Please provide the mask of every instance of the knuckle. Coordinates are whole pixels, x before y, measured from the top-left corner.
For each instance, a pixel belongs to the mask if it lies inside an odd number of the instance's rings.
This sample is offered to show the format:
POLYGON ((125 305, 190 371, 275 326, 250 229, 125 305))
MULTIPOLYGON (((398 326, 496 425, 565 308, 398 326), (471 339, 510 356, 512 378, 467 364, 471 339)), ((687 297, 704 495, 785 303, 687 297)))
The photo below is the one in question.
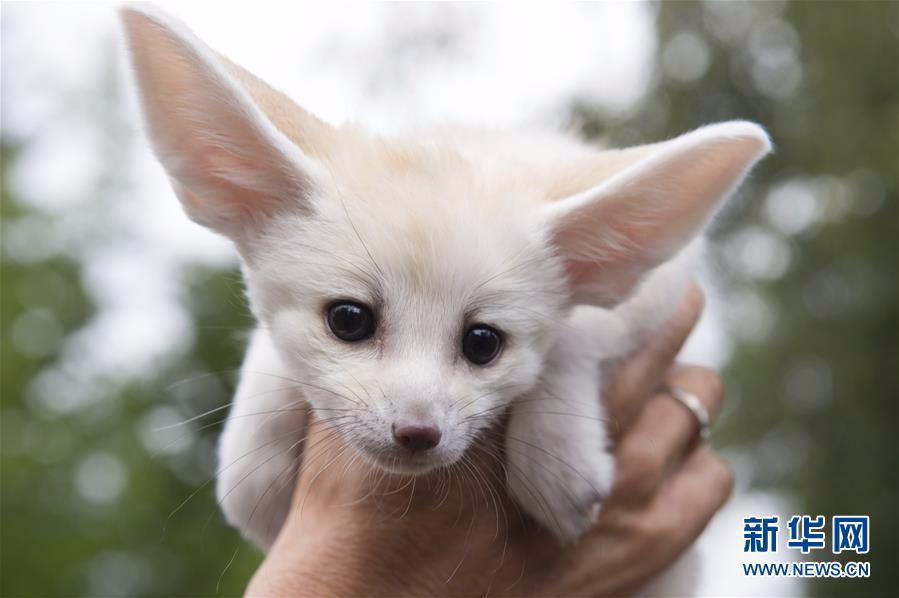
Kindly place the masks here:
POLYGON ((628 451, 625 460, 626 464, 620 470, 620 485, 631 496, 636 499, 642 499, 651 495, 655 491, 657 476, 657 472, 660 467, 660 457, 650 447, 640 446, 628 451))
POLYGON ((717 497, 719 498, 719 503, 723 504, 732 493, 734 484, 734 475, 729 465, 724 461, 718 457, 714 457, 709 461, 708 474, 710 479, 716 490, 717 497))
POLYGON ((643 523, 641 536, 647 540, 647 544, 658 549, 668 549, 679 544, 684 532, 684 527, 668 508, 656 513, 656 515, 651 517, 646 517, 643 523))
POLYGON ((653 478, 658 474, 663 464, 664 460, 663 456, 659 450, 649 444, 644 444, 632 451, 631 456, 632 469, 637 476, 644 479, 653 478))

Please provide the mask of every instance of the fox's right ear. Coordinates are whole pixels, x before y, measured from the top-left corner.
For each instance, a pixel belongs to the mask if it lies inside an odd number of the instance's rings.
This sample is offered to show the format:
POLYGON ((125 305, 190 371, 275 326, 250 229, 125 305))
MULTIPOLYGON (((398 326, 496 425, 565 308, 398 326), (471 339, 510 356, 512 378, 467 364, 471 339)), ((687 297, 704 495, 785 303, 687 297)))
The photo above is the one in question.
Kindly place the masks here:
POLYGON ((544 210, 553 245, 564 262, 572 287, 572 294, 576 302, 611 307, 626 299, 651 270, 671 259, 701 232, 721 203, 740 183, 756 163, 771 150, 771 140, 759 125, 743 121, 732 121, 703 127, 671 140, 630 150, 631 164, 598 185, 569 197, 548 204, 544 210))
POLYGON ((280 211, 290 209, 307 210, 309 195, 319 174, 315 164, 270 121, 245 90, 231 76, 214 52, 177 20, 150 9, 127 7, 120 12, 138 85, 147 129, 156 153, 169 175, 186 211, 193 220, 234 239, 240 239, 258 222, 280 211))

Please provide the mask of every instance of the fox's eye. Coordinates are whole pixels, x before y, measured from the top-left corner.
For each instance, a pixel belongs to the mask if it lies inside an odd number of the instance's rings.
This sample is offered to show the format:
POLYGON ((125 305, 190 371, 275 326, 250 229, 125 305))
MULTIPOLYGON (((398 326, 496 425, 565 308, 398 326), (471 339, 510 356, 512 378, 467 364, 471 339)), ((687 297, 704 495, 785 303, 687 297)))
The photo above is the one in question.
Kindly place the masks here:
POLYGON ((374 316, 369 308, 353 302, 341 301, 330 305, 327 312, 327 319, 328 325, 335 336, 343 341, 352 342, 360 341, 371 337, 374 332, 375 326, 374 316))
POLYGON ((502 343, 502 339, 500 333, 494 329, 484 324, 475 324, 466 331, 462 340, 462 347, 463 353, 468 360, 477 365, 485 365, 493 360, 499 353, 502 343))

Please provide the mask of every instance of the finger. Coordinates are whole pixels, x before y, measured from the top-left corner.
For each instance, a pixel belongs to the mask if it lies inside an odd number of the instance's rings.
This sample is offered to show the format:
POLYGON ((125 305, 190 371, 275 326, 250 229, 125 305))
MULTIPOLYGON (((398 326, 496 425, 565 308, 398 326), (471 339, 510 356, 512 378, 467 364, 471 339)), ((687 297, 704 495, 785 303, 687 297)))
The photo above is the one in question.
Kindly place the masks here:
POLYGON ((704 444, 699 444, 689 454, 675 474, 668 478, 647 505, 641 507, 630 501, 623 489, 614 504, 611 495, 600 514, 596 527, 580 541, 579 546, 602 553, 607 559, 618 557, 623 560, 621 566, 610 569, 609 573, 616 576, 619 588, 628 585, 631 572, 643 572, 633 581, 636 588, 645 584, 647 573, 657 573, 669 565, 700 535, 714 515, 726 502, 732 490, 733 478, 729 467, 704 444), (618 536, 616 546, 621 550, 611 551, 607 541, 610 534, 618 536))
MULTIPOLYGON (((663 481, 669 471, 681 461, 683 456, 699 437, 699 427, 696 415, 667 392, 663 391, 655 394, 643 410, 634 426, 622 439, 616 452, 621 464, 619 470, 623 487, 636 497, 649 498, 663 481)), ((723 396, 722 386, 718 375, 712 370, 699 366, 680 365, 672 368, 666 379, 667 384, 680 388, 696 396, 711 418, 718 412, 723 396)))
POLYGON ((699 438, 702 432, 703 424, 699 416, 688 406, 672 394, 672 389, 678 389, 694 396, 699 401, 707 416, 708 426, 712 423, 720 410, 724 395, 724 388, 721 378, 715 370, 700 365, 675 364, 669 371, 665 379, 665 388, 658 394, 669 400, 665 402, 676 407, 680 415, 671 417, 672 425, 680 435, 674 439, 673 449, 680 447, 682 451, 699 438))
POLYGON ((609 413, 618 423, 616 427, 619 434, 631 426, 651 393, 656 389, 700 317, 704 303, 703 295, 697 285, 691 284, 671 318, 639 349, 616 368, 604 389, 604 400, 609 413))
POLYGON ((716 512, 726 503, 733 489, 733 476, 729 466, 706 445, 700 443, 690 454, 679 471, 666 480, 655 499, 652 510, 657 511, 664 520, 660 525, 663 530, 667 529, 672 542, 681 546, 687 546, 700 535, 716 512))

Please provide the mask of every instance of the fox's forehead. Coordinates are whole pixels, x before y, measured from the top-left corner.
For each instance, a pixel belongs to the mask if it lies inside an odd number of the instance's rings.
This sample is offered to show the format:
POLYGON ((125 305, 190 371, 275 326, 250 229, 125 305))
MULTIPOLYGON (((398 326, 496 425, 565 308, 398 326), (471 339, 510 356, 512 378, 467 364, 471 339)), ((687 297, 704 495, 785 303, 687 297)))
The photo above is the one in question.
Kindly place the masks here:
POLYGON ((404 137, 378 137, 358 128, 342 127, 330 139, 331 143, 316 154, 316 160, 324 166, 333 181, 344 193, 370 203, 395 203, 411 202, 438 207, 443 204, 455 205, 465 197, 478 197, 482 202, 509 197, 516 189, 540 187, 539 178, 533 176, 533 168, 524 167, 511 155, 485 148, 473 149, 450 135, 430 130, 404 137))
MULTIPOLYGON (((505 211, 471 196, 434 201, 431 195, 416 202, 414 198, 391 202, 380 198, 371 201, 347 201, 337 209, 328 209, 328 218, 319 230, 321 235, 306 240, 318 245, 325 258, 342 265, 351 260, 387 289, 378 292, 414 296, 431 295, 448 299, 462 300, 482 289, 493 289, 502 284, 523 285, 531 273, 540 270, 539 263, 548 256, 548 251, 537 227, 519 212, 505 211)), ((428 190, 420 189, 423 195, 428 195, 428 190)))
POLYGON ((392 142, 362 138, 341 146, 323 160, 328 180, 317 197, 315 211, 320 219, 310 233, 317 238, 306 241, 320 244, 339 260, 351 255, 393 279, 393 283, 425 288, 457 287, 466 281, 473 282, 513 266, 515 261, 531 258, 543 245, 534 217, 536 206, 541 200, 539 191, 508 170, 471 162, 449 146, 392 142))
POLYGON ((533 214, 540 195, 517 179, 469 162, 451 149, 437 146, 391 145, 371 142, 323 159, 328 180, 316 195, 311 218, 296 218, 277 228, 276 238, 265 241, 266 257, 256 263, 268 271, 266 278, 308 299, 318 297, 321 302, 345 297, 417 314, 433 313, 435 305, 456 321, 460 315, 487 319, 509 303, 533 301, 533 297, 563 283, 559 267, 533 214))

